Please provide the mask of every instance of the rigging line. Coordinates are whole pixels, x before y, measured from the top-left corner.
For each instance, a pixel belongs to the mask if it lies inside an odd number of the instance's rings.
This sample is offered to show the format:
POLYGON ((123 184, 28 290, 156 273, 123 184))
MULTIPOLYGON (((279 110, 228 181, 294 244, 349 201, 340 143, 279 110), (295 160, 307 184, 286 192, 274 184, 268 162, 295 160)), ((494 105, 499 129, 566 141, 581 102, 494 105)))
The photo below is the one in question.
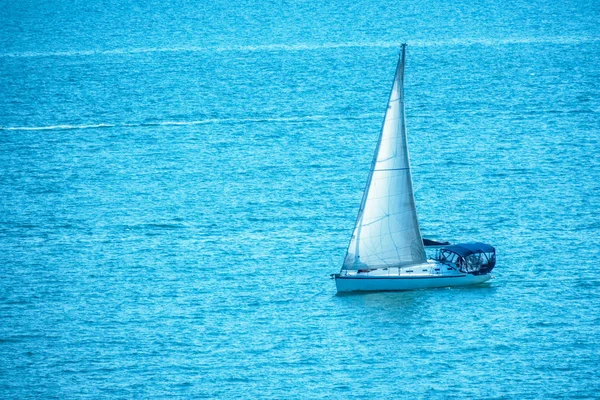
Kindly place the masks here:
POLYGON ((387 214, 383 216, 371 221, 367 223, 362 223, 362 227, 365 227, 381 221, 385 219, 385 218, 389 218, 389 216, 391 215, 387 214))
MULTIPOLYGON (((381 257, 381 255, 374 251, 372 251, 366 258, 374 256, 380 260, 386 267, 389 267, 390 265, 386 260, 381 257)), ((382 249, 383 247, 383 243, 381 239, 380 240, 380 247, 378 248, 382 249)))
POLYGON ((376 172, 391 171, 408 170, 411 168, 407 167, 405 168, 398 168, 380 169, 376 169, 372 171, 376 172))
MULTIPOLYGON (((395 241, 394 236, 391 231, 392 231, 391 222, 391 218, 388 218, 388 228, 389 236, 391 239, 392 243, 394 246, 396 254, 398 260, 401 260, 402 258, 400 254, 398 246, 395 241)), ((388 209, 392 208, 389 205, 389 196, 388 198, 388 209)))

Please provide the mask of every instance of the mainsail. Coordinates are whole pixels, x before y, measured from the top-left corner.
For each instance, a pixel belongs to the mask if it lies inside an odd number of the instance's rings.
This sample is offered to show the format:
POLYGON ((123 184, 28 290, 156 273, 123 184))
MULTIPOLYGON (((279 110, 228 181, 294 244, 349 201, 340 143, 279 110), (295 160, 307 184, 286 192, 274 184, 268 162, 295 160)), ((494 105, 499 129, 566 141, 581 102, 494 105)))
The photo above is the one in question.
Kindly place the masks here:
POLYGON ((426 262, 426 256, 419 228, 413 192, 405 123, 404 94, 404 68, 407 45, 403 45, 386 111, 383 125, 355 226, 342 269, 348 270, 369 269, 396 266, 408 266, 426 262))

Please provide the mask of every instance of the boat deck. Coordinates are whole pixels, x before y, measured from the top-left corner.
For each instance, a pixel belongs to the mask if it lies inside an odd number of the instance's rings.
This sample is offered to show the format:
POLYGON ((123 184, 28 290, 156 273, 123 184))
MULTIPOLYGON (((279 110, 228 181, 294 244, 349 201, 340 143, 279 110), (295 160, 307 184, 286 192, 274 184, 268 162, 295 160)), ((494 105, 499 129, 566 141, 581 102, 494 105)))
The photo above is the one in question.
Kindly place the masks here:
POLYGON ((400 268, 396 267, 382 268, 367 270, 360 270, 356 271, 350 270, 345 271, 344 276, 363 277, 416 277, 447 276, 464 275, 464 274, 451 265, 444 264, 431 260, 426 263, 409 267, 400 268))

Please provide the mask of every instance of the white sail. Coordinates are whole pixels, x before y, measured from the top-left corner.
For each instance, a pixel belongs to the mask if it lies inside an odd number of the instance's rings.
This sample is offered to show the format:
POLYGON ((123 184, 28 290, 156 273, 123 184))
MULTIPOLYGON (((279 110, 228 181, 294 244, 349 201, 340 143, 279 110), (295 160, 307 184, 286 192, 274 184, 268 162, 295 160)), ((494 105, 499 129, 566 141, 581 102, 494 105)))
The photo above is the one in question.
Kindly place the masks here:
POLYGON ((382 129, 352 238, 350 242, 342 269, 351 270, 380 268, 394 266, 408 266, 426 262, 426 256, 419 228, 413 192, 406 133, 404 101, 404 68, 406 49, 403 45, 394 80, 382 129))

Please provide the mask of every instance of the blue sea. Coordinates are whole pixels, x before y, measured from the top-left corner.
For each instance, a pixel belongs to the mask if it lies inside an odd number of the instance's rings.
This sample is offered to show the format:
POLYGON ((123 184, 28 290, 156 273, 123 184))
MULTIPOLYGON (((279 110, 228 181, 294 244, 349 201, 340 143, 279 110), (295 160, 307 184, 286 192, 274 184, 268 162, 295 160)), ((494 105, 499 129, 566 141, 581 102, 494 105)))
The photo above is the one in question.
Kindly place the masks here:
POLYGON ((0 1, 0 397, 4 399, 139 398, 458 398, 600 398, 600 4, 599 0, 431 1, 376 2, 371 0, 319 2, 301 1, 88 1, 0 1), (454 242, 484 241, 497 247, 498 261, 491 283, 473 287, 339 296, 329 275, 339 271, 350 238, 378 136, 400 48, 407 41, 406 112, 416 201, 423 237, 454 242))

